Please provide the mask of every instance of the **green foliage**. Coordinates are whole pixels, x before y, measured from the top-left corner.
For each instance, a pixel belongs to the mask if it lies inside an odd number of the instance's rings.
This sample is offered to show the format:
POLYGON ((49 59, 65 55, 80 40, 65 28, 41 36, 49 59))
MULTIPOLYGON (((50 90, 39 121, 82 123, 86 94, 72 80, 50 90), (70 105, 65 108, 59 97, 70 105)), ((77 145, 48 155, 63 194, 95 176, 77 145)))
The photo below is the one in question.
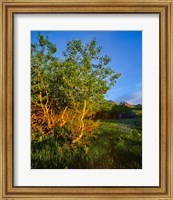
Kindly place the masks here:
POLYGON ((52 78, 52 67, 56 65, 57 65, 57 59, 53 54, 57 51, 56 46, 51 43, 48 39, 49 38, 45 38, 43 35, 39 34, 37 38, 38 39, 38 43, 32 44, 31 47, 31 90, 32 96, 31 94, 32 99, 32 103, 34 103, 38 104, 40 100, 39 96, 40 92, 44 94, 43 95, 42 99, 44 102, 48 100, 48 93, 50 89, 51 88, 47 87, 49 82, 52 78))
MULTIPOLYGON (((61 76, 63 80, 61 83, 61 92, 64 91, 64 98, 67 104, 71 105, 73 108, 77 106, 78 107, 83 106, 83 101, 86 100, 87 102, 87 108, 88 112, 95 110, 100 106, 99 103, 103 101, 105 93, 109 90, 111 86, 115 84, 120 74, 113 71, 110 67, 105 66, 109 64, 110 58, 106 55, 101 57, 102 48, 97 46, 96 40, 94 39, 89 43, 83 45, 81 40, 74 40, 67 42, 67 47, 65 52, 63 52, 64 58, 62 61, 61 66, 62 75, 61 76)), ((57 87, 60 85, 57 81, 61 78, 56 75, 55 84, 57 83, 57 87)))
POLYGON ((39 33, 38 37, 38 43, 32 44, 32 57, 31 61, 32 67, 32 96, 33 102, 36 98, 38 103, 39 98, 38 97, 40 92, 44 93, 43 100, 47 100, 47 98, 52 101, 54 100, 58 106, 62 107, 67 104, 72 107, 76 106, 76 102, 79 103, 86 99, 88 100, 88 107, 103 99, 104 97, 103 95, 109 90, 111 86, 115 84, 120 74, 113 71, 110 67, 106 67, 110 61, 110 59, 107 55, 101 56, 102 48, 97 46, 96 40, 94 39, 89 43, 83 45, 81 40, 74 40, 67 42, 66 51, 62 53, 64 57, 60 60, 55 57, 54 54, 57 51, 56 46, 51 43, 47 38, 40 34, 39 33), (40 73, 42 77, 42 80, 38 78, 40 73), (46 89, 49 94, 49 98, 46 94, 46 89))

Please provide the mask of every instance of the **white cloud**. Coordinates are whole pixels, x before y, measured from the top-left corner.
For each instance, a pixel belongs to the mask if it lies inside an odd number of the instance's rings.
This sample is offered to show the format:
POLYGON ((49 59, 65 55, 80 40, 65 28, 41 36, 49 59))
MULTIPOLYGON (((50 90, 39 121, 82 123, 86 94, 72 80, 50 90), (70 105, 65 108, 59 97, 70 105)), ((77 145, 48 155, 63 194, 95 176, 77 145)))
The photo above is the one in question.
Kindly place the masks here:
POLYGON ((141 104, 142 102, 142 92, 136 92, 132 94, 126 101, 127 103, 132 104, 141 104))

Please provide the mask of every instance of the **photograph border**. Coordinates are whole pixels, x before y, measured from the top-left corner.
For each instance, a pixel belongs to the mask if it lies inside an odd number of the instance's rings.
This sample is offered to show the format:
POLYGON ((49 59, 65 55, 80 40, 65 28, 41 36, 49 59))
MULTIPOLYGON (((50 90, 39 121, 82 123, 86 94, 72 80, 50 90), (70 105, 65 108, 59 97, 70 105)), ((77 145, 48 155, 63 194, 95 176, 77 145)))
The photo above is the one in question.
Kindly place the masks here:
POLYGON ((152 0, 129 0, 125 1, 115 0, 108 0, 107 2, 96 0, 88 0, 84 2, 81 0, 71 0, 67 1, 59 0, 2 0, 0 3, 1 15, 0 32, 2 33, 0 39, 0 87, 0 109, 1 113, 0 128, 0 178, 0 198, 5 199, 90 199, 98 199, 102 198, 107 199, 139 199, 143 198, 148 199, 173 199, 173 189, 171 188, 173 180, 173 167, 172 163, 173 159, 173 135, 171 132, 171 128, 173 123, 172 118, 172 108, 171 104, 173 93, 171 85, 173 84, 172 77, 173 76, 172 71, 173 64, 172 59, 172 46, 173 42, 172 37, 173 32, 172 28, 173 2, 172 0, 162 0, 158 1, 152 0), (157 187, 121 187, 114 186, 116 187, 37 187, 33 186, 29 187, 21 186, 14 186, 13 181, 14 174, 13 167, 13 161, 14 157, 13 144, 14 135, 13 126, 13 96, 14 98, 13 79, 14 27, 14 15, 17 14, 34 14, 71 13, 93 13, 91 14, 103 13, 138 14, 159 14, 160 24, 160 50, 160 75, 159 79, 160 85, 160 148, 160 185, 157 187))

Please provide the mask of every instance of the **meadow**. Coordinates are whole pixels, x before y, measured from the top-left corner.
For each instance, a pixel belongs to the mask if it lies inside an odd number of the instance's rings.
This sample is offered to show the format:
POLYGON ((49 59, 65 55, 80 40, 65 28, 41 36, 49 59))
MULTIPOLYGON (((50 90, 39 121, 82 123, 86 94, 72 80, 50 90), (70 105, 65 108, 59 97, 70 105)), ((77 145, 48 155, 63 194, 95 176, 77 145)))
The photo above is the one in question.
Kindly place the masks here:
POLYGON ((62 147, 57 137, 52 135, 51 135, 42 141, 32 141, 32 168, 43 169, 142 169, 142 128, 141 109, 135 118, 113 119, 99 120, 100 126, 94 131, 93 135, 90 139, 86 144, 81 143, 76 146, 66 146, 62 147))

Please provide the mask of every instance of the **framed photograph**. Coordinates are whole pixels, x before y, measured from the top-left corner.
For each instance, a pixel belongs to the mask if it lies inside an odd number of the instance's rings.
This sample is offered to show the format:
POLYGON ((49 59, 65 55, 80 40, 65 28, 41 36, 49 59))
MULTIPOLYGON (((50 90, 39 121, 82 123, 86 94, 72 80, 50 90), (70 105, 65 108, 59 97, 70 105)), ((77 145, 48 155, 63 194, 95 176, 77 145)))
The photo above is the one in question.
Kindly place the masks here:
POLYGON ((61 0, 25 0, 4 0, 0 1, 1 9, 1 37, 0 41, 1 85, 1 96, 0 157, 0 195, 1 199, 130 199, 173 199, 172 181, 173 160, 172 149, 172 108, 171 104, 173 95, 172 86, 172 47, 173 43, 172 14, 173 4, 172 0, 151 1, 139 0, 88 1, 74 0, 67 1, 61 0))

